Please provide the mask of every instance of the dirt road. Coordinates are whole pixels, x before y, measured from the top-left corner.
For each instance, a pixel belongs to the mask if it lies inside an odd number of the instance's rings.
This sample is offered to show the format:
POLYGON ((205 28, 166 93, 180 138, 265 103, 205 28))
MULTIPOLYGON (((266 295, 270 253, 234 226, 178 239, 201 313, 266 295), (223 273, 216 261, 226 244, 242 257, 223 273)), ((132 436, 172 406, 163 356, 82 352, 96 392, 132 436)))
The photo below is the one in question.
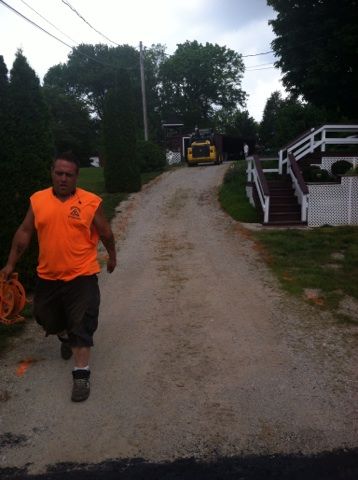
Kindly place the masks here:
POLYGON ((261 261, 254 243, 242 228, 221 211, 217 201, 217 190, 227 165, 179 169, 166 173, 123 205, 114 223, 119 249, 119 268, 111 275, 101 272, 102 310, 91 363, 92 387, 90 399, 82 404, 70 403, 72 361, 61 361, 56 339, 44 337, 35 323, 29 325, 24 335, 1 360, 0 401, 0 467, 26 468, 29 473, 42 473, 49 466, 64 462, 96 463, 111 459, 144 459, 155 462, 194 457, 201 460, 238 455, 310 454, 358 446, 357 415, 357 327, 337 324, 328 314, 322 314, 286 296, 261 261), (30 358, 29 367, 23 375, 15 375, 19 362, 30 358))

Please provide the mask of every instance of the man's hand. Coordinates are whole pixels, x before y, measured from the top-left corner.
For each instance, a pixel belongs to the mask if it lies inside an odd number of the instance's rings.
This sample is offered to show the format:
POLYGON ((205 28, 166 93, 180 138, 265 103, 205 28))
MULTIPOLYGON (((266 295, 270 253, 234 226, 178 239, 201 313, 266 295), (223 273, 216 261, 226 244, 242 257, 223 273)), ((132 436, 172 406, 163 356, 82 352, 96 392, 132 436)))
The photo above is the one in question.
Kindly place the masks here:
POLYGON ((10 279, 12 272, 13 274, 14 268, 10 265, 6 265, 5 267, 0 270, 0 275, 1 277, 2 275, 6 282, 7 281, 10 279))
POLYGON ((9 255, 7 263, 4 268, 0 270, 0 274, 4 276, 5 280, 9 280, 11 275, 13 272, 18 261, 28 246, 35 228, 34 221, 34 216, 31 205, 30 206, 23 221, 17 230, 13 238, 9 255))
POLYGON ((103 244, 107 251, 109 256, 107 262, 107 272, 112 273, 116 266, 116 251, 114 237, 109 223, 105 217, 103 211, 102 202, 97 209, 93 221, 93 223, 96 229, 103 244))
POLYGON ((116 267, 117 263, 115 259, 110 259, 110 257, 107 261, 107 272, 112 273, 116 267))

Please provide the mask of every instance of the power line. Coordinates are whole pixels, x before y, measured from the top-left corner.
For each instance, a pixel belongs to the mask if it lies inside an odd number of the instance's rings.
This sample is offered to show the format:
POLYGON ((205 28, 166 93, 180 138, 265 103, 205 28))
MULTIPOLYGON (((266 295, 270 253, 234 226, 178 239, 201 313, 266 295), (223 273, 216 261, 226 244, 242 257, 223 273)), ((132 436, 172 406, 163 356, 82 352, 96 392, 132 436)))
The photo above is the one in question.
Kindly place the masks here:
POLYGON ((78 42, 63 32, 57 27, 42 15, 38 12, 36 10, 23 0, 19 0, 40 17, 44 20, 50 25, 54 28, 60 33, 76 44, 78 44, 78 42))
POLYGON ((273 69, 277 67, 272 66, 270 67, 257 68, 250 70, 246 70, 246 72, 250 72, 254 71, 263 70, 273 69))
POLYGON ((259 64, 255 65, 251 65, 246 67, 246 72, 249 69, 258 67, 262 67, 264 66, 271 65, 272 67, 273 63, 274 62, 271 62, 267 63, 259 64))
MULTIPOLYGON (((119 44, 110 39, 105 35, 90 24, 67 0, 61 0, 63 4, 67 6, 93 30, 107 40, 114 44, 118 46, 120 46, 119 44)), ((242 58, 253 57, 265 55, 275 52, 273 50, 269 50, 271 51, 262 52, 254 54, 250 54, 242 55, 242 58)))
POLYGON ((4 1, 0 0, 0 4, 1 3, 5 6, 24 19, 30 23, 34 26, 53 38, 69 48, 72 49, 73 47, 57 37, 43 28, 27 17, 8 4, 4 1))
POLYGON ((255 54, 252 54, 242 55, 242 58, 251 57, 259 56, 261 55, 265 55, 275 52, 272 50, 268 51, 255 54))
POLYGON ((116 46, 120 46, 119 44, 113 41, 94 27, 77 11, 69 2, 65 0, 61 0, 63 4, 64 4, 68 7, 82 20, 93 30, 98 34, 104 38, 108 41, 116 45, 116 46))
MULTIPOLYGON (((74 47, 65 42, 42 27, 24 15, 8 4, 3 0, 0 0, 1 5, 2 4, 31 24, 35 27, 39 29, 59 42, 72 50, 74 49, 74 47)), ((117 68, 114 65, 107 63, 101 61, 80 51, 81 50, 77 50, 78 54, 103 66, 111 67, 112 68, 117 68)))

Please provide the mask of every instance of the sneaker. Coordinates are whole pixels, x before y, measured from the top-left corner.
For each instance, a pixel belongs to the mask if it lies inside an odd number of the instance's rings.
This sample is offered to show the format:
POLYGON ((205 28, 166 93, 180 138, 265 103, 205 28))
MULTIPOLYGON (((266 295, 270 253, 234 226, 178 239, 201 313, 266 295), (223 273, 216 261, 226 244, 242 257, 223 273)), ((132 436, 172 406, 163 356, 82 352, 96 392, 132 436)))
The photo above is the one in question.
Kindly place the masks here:
POLYGON ((72 356, 72 349, 69 343, 68 339, 58 336, 59 339, 61 343, 60 349, 61 357, 65 360, 67 360, 71 358, 72 356))
POLYGON ((71 400, 75 402, 80 402, 85 400, 89 397, 90 391, 90 380, 89 382, 90 374, 90 370, 75 370, 72 372, 73 378, 73 386, 71 400))

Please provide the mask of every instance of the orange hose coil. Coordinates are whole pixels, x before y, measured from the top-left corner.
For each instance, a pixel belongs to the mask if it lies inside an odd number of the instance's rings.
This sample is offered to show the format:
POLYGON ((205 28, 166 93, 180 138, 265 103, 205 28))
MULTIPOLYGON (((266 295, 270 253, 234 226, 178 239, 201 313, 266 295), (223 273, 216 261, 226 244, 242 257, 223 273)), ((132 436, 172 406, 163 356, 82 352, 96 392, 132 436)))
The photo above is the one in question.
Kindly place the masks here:
POLYGON ((26 293, 24 288, 18 279, 18 273, 13 273, 9 280, 5 280, 3 275, 0 275, 0 323, 7 324, 12 324, 23 320, 24 318, 19 315, 26 303, 26 293))

